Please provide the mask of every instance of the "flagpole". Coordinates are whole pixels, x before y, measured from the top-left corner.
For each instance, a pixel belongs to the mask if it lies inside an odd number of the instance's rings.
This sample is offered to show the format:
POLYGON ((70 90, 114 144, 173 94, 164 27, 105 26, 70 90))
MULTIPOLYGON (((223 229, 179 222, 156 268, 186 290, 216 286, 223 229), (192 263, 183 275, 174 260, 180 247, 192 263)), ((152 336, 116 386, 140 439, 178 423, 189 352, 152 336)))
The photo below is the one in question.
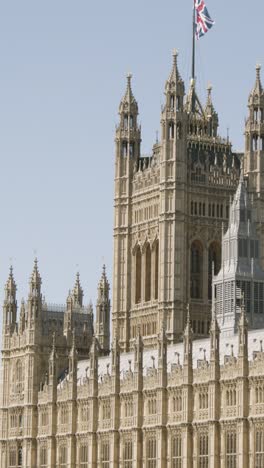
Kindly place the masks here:
MULTIPOLYGON (((193 0, 193 29, 192 54, 192 81, 194 85, 195 77, 195 39, 196 25, 196 21, 195 12, 196 14, 195 7, 195 0, 193 0)), ((195 93, 193 89, 192 102, 192 111, 194 114, 195 110, 195 93)))
POLYGON ((193 9, 193 24, 192 31, 193 29, 192 36, 193 36, 192 39, 192 78, 194 81, 195 77, 195 0, 194 0, 193 9))

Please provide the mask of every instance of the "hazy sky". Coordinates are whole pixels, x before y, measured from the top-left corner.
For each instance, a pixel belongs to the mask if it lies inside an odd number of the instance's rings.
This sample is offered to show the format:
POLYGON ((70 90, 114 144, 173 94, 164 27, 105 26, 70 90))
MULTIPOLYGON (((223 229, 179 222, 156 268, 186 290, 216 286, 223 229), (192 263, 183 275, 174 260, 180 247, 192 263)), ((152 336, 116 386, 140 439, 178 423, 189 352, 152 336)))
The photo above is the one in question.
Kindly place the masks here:
MULTIPOLYGON (((114 142, 118 106, 125 89, 125 75, 130 70, 133 74, 133 90, 138 101, 143 132, 142 152, 150 153, 160 121, 160 107, 163 100, 164 84, 171 68, 171 51, 176 47, 179 51, 179 68, 188 88, 191 65, 191 38, 192 0, 134 0, 130 2, 118 0, 106 1, 74 0, 0 0, 0 189, 1 217, 0 240, 0 281, 1 301, 11 258, 18 287, 18 298, 27 297, 29 279, 36 250, 43 282, 43 291, 48 302, 64 302, 69 288, 73 286, 76 272, 79 268, 86 301, 94 298, 103 260, 106 264, 111 281, 112 253, 114 142)), ((214 103, 220 119, 220 132, 225 137, 228 126, 235 150, 243 150, 244 119, 247 112, 247 97, 254 83, 256 62, 264 63, 263 21, 264 15, 264 0, 252 0, 250 5, 244 0, 207 0, 207 6, 217 25, 199 42, 197 62, 197 87, 202 100, 208 82, 212 82, 214 103)))

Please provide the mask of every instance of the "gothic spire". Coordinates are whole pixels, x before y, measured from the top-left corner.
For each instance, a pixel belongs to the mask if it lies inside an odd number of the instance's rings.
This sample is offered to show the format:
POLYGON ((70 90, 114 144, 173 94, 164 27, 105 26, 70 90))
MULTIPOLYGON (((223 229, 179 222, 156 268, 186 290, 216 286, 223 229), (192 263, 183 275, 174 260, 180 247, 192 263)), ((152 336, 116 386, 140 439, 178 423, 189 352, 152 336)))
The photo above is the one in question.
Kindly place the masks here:
POLYGON ((249 99, 249 105, 254 105, 258 104, 258 100, 262 97, 263 97, 263 89, 261 81, 260 73, 261 69, 261 65, 257 64, 256 67, 256 77, 255 84, 250 94, 249 99))
POLYGON ((74 304, 75 305, 81 307, 83 306, 83 290, 80 283, 80 275, 78 271, 76 275, 76 280, 75 285, 73 289, 72 296, 74 304))
POLYGON ((96 308, 96 321, 95 332, 102 351, 104 354, 109 352, 110 346, 110 303, 109 294, 110 288, 108 280, 106 274, 106 268, 103 264, 103 269, 101 277, 98 286, 98 294, 96 308))
POLYGON ((15 280, 14 282, 13 269, 11 265, 9 274, 8 279, 5 286, 5 296, 3 310, 3 333, 11 333, 16 329, 17 312, 16 289, 17 291, 15 280))
POLYGON ((173 51, 173 60, 172 69, 167 81, 167 85, 169 84, 174 86, 179 82, 183 82, 183 81, 179 72, 178 67, 177 59, 178 55, 178 52, 175 48, 173 51))
POLYGON ((30 293, 35 296, 40 295, 41 289, 41 285, 42 281, 39 273, 38 266, 38 261, 35 257, 33 271, 30 280, 30 293))
POLYGON ((8 279, 6 283, 5 290, 5 298, 11 300, 11 299, 15 301, 16 299, 16 291, 17 289, 13 274, 13 268, 11 265, 10 268, 8 279))
POLYGON ((128 72, 127 77, 127 83, 125 95, 123 97, 120 104, 119 111, 120 114, 127 111, 131 111, 135 113, 137 116, 138 112, 138 105, 133 93, 132 88, 131 82, 132 80, 132 74, 128 72))

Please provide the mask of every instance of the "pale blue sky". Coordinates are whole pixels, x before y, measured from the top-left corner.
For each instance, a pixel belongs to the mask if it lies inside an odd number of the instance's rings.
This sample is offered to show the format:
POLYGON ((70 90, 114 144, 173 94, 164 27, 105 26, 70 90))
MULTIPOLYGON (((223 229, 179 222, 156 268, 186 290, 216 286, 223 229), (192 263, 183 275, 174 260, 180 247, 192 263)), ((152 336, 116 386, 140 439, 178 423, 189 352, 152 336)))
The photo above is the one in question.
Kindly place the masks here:
MULTIPOLYGON (((179 51, 179 67, 187 86, 190 75, 192 0, 140 0, 127 1, 55 0, 0 0, 0 193, 1 213, 0 244, 0 297, 1 301, 11 256, 13 260, 19 298, 28 296, 28 279, 32 269, 35 249, 39 258, 39 266, 43 281, 43 292, 49 302, 64 302, 69 288, 73 285, 77 267, 80 271, 86 300, 96 297, 96 289, 102 263, 106 262, 110 278, 113 253, 112 248, 114 146, 114 134, 119 102, 125 88, 125 74, 132 71, 134 93, 138 101, 143 132, 142 149, 144 153, 150 152, 160 120, 160 107, 163 100, 164 84, 171 67, 171 51, 175 46, 179 51)), ((256 62, 264 63, 264 49, 263 32, 264 0, 252 0, 250 5, 244 0, 207 0, 207 6, 217 25, 199 42, 197 78, 198 91, 203 99, 208 80, 212 83, 215 107, 219 114, 222 134, 226 136, 226 128, 230 126, 230 136, 236 150, 243 150, 243 134, 248 94, 254 83, 256 62)))

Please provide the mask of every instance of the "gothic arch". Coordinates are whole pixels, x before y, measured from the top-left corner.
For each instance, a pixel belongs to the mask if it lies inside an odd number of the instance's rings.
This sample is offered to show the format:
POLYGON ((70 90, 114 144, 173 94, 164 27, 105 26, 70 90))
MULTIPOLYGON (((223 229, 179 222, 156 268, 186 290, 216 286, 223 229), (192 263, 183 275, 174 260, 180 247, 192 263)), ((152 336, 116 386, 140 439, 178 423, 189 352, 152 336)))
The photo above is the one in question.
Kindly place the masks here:
POLYGON ((221 267, 221 247, 219 242, 215 241, 214 241, 210 243, 208 250, 208 298, 212 300, 212 268, 214 264, 214 275, 218 274, 219 271, 221 267))
POLYGON ((142 266, 142 257, 141 250, 139 245, 138 244, 135 253, 135 303, 140 303, 141 301, 141 286, 142 266))
POLYGON ((151 293, 152 267, 152 263, 151 252, 150 243, 148 242, 145 249, 145 301, 148 302, 151 300, 151 293))
POLYGON ((192 241, 190 252, 190 292, 191 298, 196 299, 202 299, 203 293, 203 274, 202 276, 203 270, 203 244, 198 240, 192 241))
POLYGON ((156 300, 158 299, 159 281, 159 240, 160 239, 156 238, 153 244, 152 248, 154 255, 154 263, 153 261, 154 269, 154 299, 156 300))

